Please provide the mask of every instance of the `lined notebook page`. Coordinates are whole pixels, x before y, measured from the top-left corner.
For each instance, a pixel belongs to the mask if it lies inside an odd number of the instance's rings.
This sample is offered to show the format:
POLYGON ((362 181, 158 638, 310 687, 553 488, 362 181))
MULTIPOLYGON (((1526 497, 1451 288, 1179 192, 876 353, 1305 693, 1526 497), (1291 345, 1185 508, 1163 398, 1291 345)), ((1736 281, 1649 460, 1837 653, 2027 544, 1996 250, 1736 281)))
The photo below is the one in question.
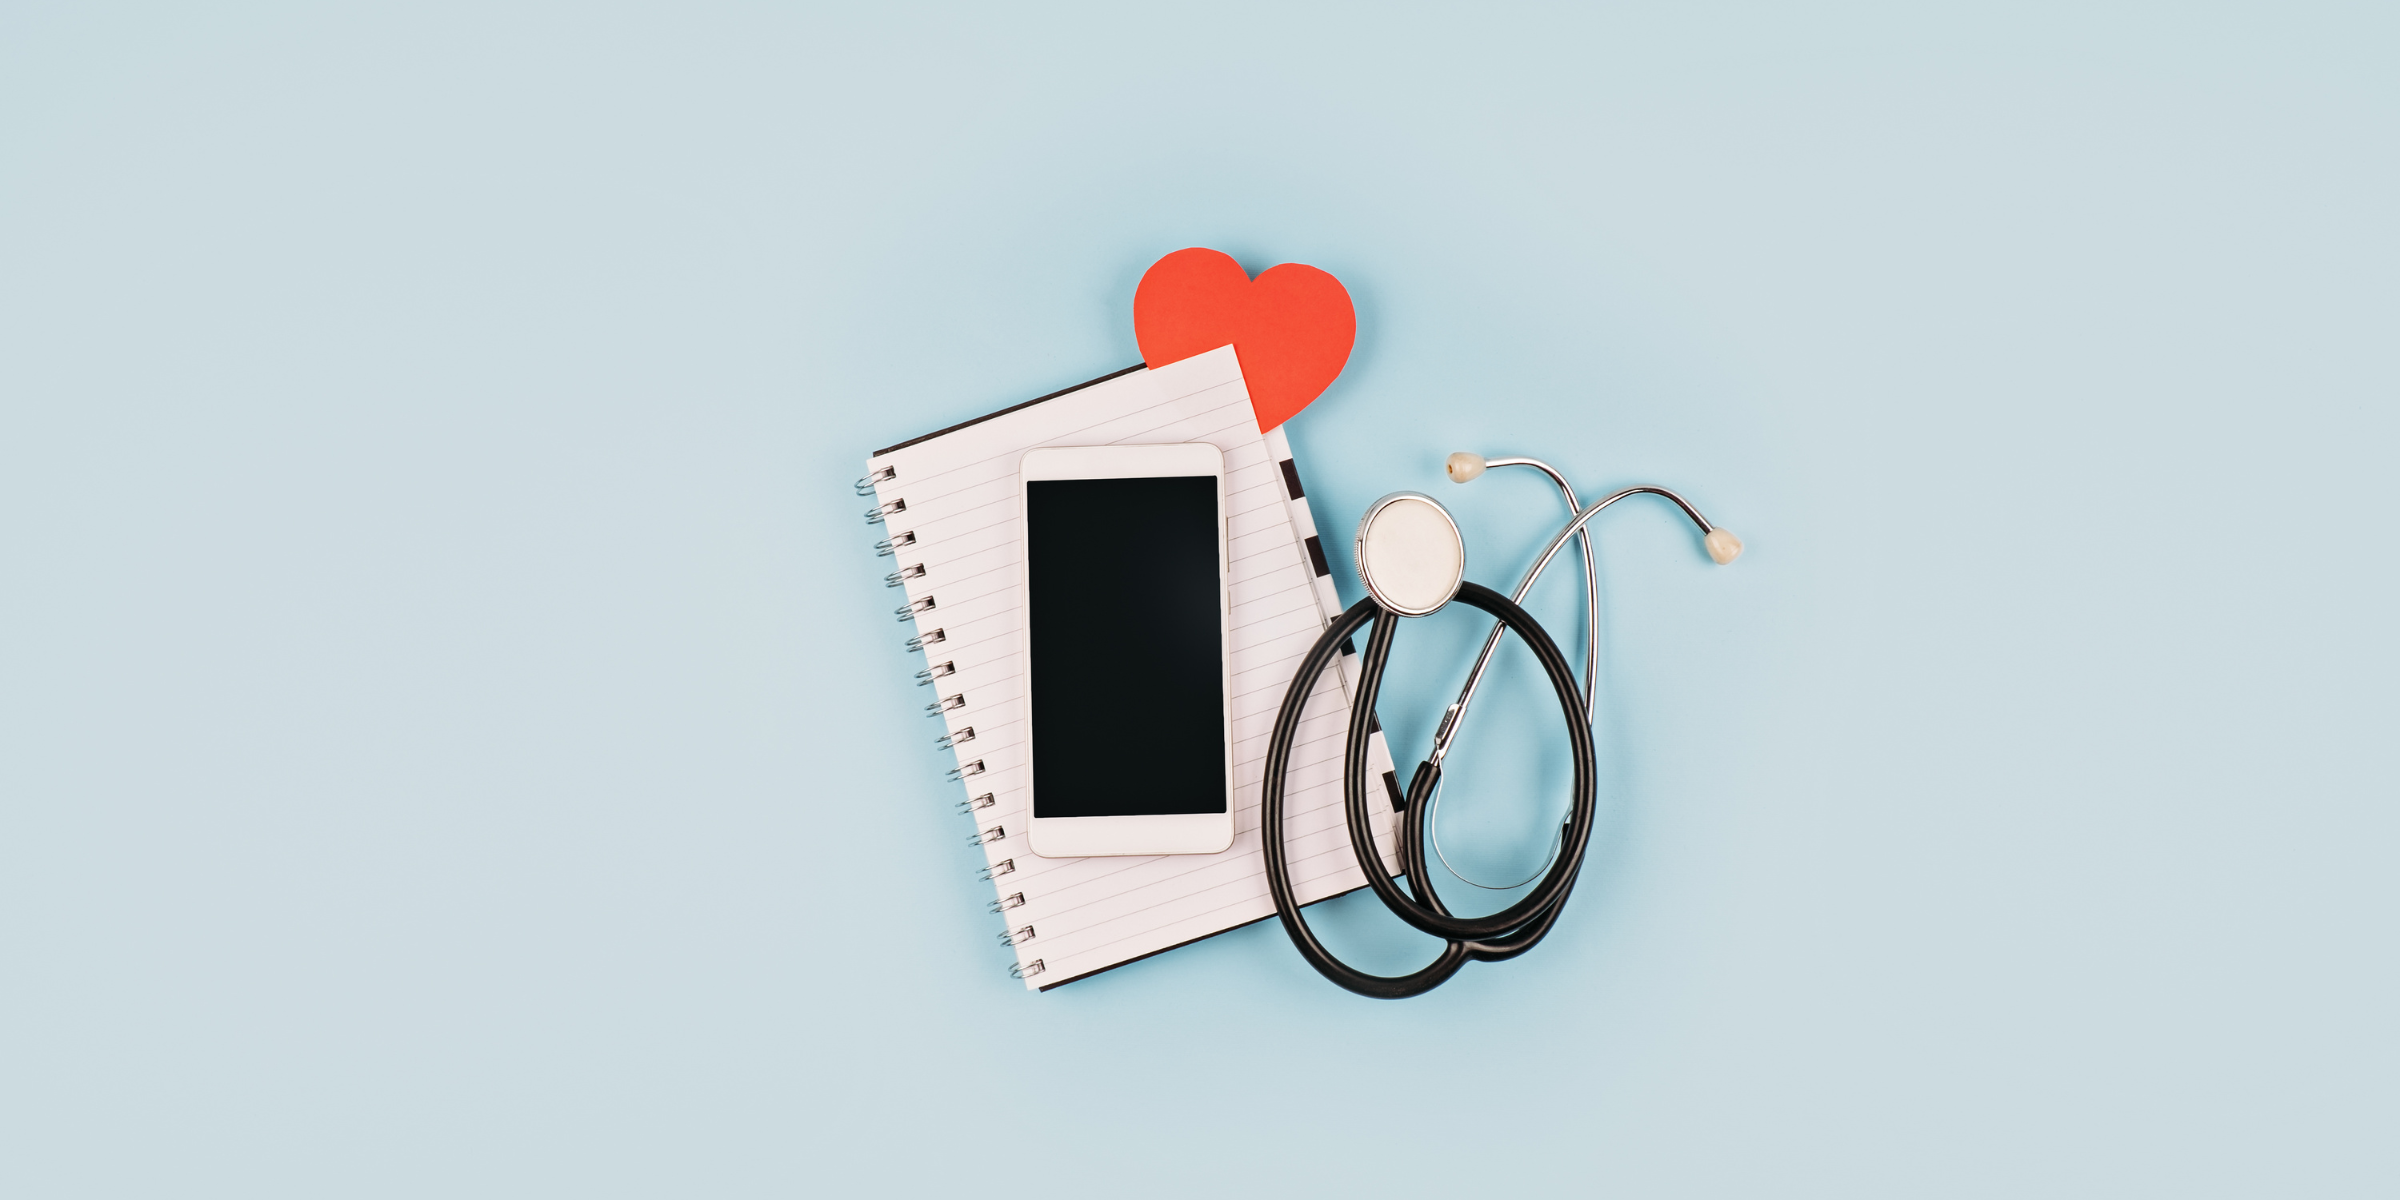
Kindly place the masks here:
MULTIPOLYGON (((1137 370, 903 446, 869 460, 907 591, 905 606, 935 678, 928 702, 943 704, 948 743, 983 846, 1006 928, 1028 987, 1048 987, 1273 914, 1260 847, 1260 799, 1266 742, 1294 669, 1326 625, 1327 615, 1309 550, 1294 528, 1288 473, 1258 429, 1233 350, 1229 346, 1156 370, 1137 370), (1039 446, 1211 442, 1225 453, 1231 565, 1231 658, 1236 824, 1234 846, 1217 855, 1049 859, 1033 855, 1024 835, 1029 817, 1024 741, 1018 461, 1039 446)), ((1364 885, 1342 820, 1340 770, 1349 708, 1337 672, 1319 679, 1296 743, 1287 788, 1286 835, 1297 892, 1303 904, 1364 885)), ((1141 603, 1110 578, 1089 580, 1089 604, 1141 603)), ((1382 860, 1394 865, 1387 818, 1376 821, 1382 860)), ((1127 704, 1141 704, 1143 680, 1129 675, 1122 683, 1127 704)), ((1376 770, 1390 769, 1379 745, 1376 770)))

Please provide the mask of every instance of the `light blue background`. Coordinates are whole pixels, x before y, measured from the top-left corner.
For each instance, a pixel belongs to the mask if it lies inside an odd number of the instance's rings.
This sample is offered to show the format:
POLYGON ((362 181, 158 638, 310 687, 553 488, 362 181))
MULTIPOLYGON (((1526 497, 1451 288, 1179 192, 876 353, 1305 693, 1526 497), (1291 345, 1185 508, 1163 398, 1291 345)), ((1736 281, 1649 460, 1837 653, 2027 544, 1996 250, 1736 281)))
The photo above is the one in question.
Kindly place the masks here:
MULTIPOLYGON (((2399 1186, 2392 558, 2400 339, 2400 26, 2388 5, 1676 6, 1645 10, 1236 7, 926 10, 875 18, 770 6, 10 6, 0 13, 0 1192, 13 1196, 1483 1195, 1530 1191, 1637 1196, 2389 1195, 2399 1186), (1752 549, 1721 571, 1657 508, 1605 523, 1607 812, 1586 884, 1548 945, 1408 1004, 1356 1000, 1317 979, 1266 925, 1037 997, 1019 992, 1001 950, 851 485, 867 450, 1134 362, 1129 297, 1144 265, 1185 244, 1335 271, 1362 314, 1349 373, 1291 427, 1323 523, 1342 534, 1373 495, 1437 483, 1447 450, 1548 453, 1592 491, 1642 479, 1683 487, 1752 549)), ((1501 761, 1543 743, 1519 678, 1481 729, 1458 837, 1492 871, 1521 859, 1557 772, 1501 761)), ((1553 503, 1530 478, 1451 490, 1486 582, 1519 570, 1553 503)), ((1420 747, 1464 620, 1418 639, 1386 712, 1404 747, 1420 747)), ((1427 953, 1373 908, 1342 901, 1325 918, 1342 946, 1393 969, 1427 953)))

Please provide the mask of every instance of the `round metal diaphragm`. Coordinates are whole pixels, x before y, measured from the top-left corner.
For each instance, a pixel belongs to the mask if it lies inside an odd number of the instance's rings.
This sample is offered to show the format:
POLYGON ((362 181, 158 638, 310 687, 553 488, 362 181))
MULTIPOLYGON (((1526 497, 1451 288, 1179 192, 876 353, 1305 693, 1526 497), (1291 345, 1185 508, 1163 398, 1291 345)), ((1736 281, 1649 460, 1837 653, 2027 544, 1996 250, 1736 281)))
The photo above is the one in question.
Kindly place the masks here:
POLYGON ((1439 610, 1457 594, 1464 576, 1465 556, 1461 533, 1446 509, 1431 497, 1417 492, 1398 492, 1380 498, 1367 509, 1358 526, 1354 548, 1359 572, 1366 590, 1384 607, 1405 616, 1423 616, 1439 610))

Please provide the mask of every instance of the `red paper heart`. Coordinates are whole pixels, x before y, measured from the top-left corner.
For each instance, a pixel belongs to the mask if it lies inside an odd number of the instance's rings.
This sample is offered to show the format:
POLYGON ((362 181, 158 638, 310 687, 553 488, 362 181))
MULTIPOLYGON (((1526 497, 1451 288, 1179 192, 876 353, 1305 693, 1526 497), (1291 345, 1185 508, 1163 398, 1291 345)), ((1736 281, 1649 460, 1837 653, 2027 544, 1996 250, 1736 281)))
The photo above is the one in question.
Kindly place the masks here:
POLYGON ((1186 248, 1161 258, 1143 275, 1133 302, 1137 341, 1146 364, 1154 368, 1230 344, 1234 346, 1260 431, 1272 430, 1308 405, 1341 373, 1355 341, 1355 312, 1346 290, 1333 275, 1308 265, 1287 263, 1270 268, 1253 280, 1231 256, 1206 248, 1186 248))

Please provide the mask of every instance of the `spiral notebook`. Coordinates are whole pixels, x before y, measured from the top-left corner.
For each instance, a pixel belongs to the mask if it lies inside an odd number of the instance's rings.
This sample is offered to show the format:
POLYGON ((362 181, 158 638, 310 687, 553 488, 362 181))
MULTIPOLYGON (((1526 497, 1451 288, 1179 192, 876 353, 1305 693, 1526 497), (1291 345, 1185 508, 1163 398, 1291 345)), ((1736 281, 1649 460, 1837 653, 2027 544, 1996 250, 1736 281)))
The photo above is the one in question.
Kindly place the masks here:
MULTIPOLYGON (((1265 744, 1294 670, 1341 606, 1290 447, 1281 429, 1260 433, 1232 346, 1154 369, 1138 366, 878 451, 859 489, 877 501, 866 517, 889 532, 875 549, 898 566, 884 581, 906 595, 894 615, 914 628, 905 646, 924 655, 917 681, 933 690, 924 710, 945 722, 934 748, 947 752, 996 896, 989 907, 1004 923, 998 939, 1016 955, 1011 972, 1042 991, 1273 915, 1261 850, 1260 807, 1265 744), (1023 749, 1021 533, 1017 511, 1018 460, 1035 447, 1208 441, 1224 451, 1229 518, 1236 835, 1233 848, 1216 855, 1050 859, 1034 856, 1023 837, 1029 816, 1023 749)), ((1307 708, 1288 779, 1285 832, 1300 901, 1312 903, 1365 885, 1343 821, 1340 772, 1353 671, 1346 652, 1342 670, 1321 678, 1307 708)), ((1370 769, 1394 810, 1401 792, 1379 727, 1370 745, 1370 769)), ((1380 859, 1396 874, 1388 820, 1377 821, 1380 859)), ((1091 602, 1111 602, 1111 581, 1094 579, 1091 602)), ((1127 702, 1139 702, 1140 680, 1126 679, 1127 702)))

